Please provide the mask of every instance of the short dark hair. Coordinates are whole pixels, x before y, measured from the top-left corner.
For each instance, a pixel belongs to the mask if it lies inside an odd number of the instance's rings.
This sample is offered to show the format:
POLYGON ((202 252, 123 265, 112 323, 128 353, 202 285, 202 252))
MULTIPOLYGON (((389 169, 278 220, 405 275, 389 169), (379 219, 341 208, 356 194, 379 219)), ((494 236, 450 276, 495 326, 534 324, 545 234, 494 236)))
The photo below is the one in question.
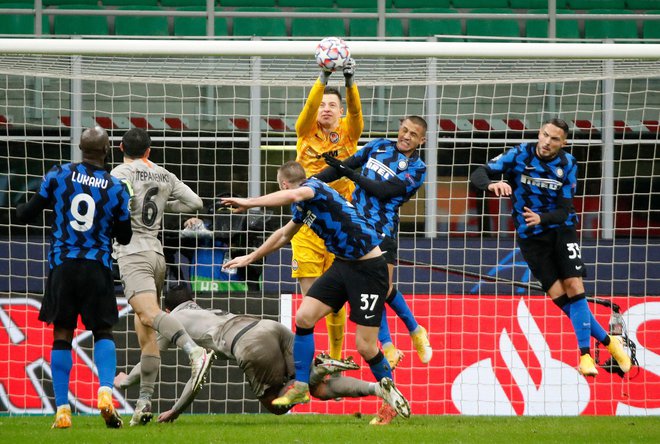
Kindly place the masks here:
POLYGON ((304 169, 301 164, 294 160, 284 163, 277 171, 281 174, 282 178, 290 182, 296 183, 301 182, 306 178, 306 174, 304 169))
POLYGON ((324 95, 330 95, 328 94, 336 95, 339 99, 339 100, 341 104, 342 98, 342 96, 338 88, 326 86, 324 89, 324 95))
POLYGON ((164 308, 171 311, 181 304, 185 302, 194 300, 193 294, 188 284, 182 282, 172 287, 171 287, 165 292, 163 300, 164 308))
POLYGON ((140 128, 132 128, 123 135, 122 142, 124 154, 132 158, 138 158, 143 157, 148 148, 151 146, 151 139, 148 133, 144 130, 140 128))
POLYGON ((404 120, 409 120, 413 123, 422 127, 423 127, 424 133, 423 135, 425 135, 427 131, 428 126, 426 120, 423 118, 417 115, 409 115, 411 116, 406 116, 401 122, 406 121, 404 120))
POLYGON ((565 137, 568 137, 569 129, 569 127, 566 121, 557 117, 556 117, 546 120, 543 124, 543 126, 550 124, 555 126, 563 130, 565 137))

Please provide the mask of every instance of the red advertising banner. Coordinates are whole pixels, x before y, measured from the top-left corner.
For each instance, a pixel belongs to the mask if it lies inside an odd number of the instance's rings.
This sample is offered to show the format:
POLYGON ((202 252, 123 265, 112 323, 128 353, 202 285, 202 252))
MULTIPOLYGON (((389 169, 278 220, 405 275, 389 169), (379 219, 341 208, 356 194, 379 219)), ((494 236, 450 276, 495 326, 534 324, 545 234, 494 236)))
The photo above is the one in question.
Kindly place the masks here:
MULTIPOLYGON (((391 315, 390 324, 396 346, 405 352, 405 358, 394 372, 395 382, 410 402, 413 414, 520 415, 660 415, 660 297, 611 298, 612 303, 618 304, 630 337, 636 344, 636 354, 639 364, 622 378, 601 368, 597 378, 585 378, 577 372, 578 354, 577 344, 569 319, 547 298, 535 296, 414 295, 405 297, 420 323, 427 328, 434 351, 433 359, 426 366, 419 361, 403 323, 391 315)), ((31 298, 0 298, 0 403, 0 410, 16 414, 34 413, 53 414, 54 406, 46 388, 50 388, 50 352, 53 330, 37 320, 39 303, 31 298)), ((78 345, 84 341, 89 342, 91 333, 79 329, 73 345, 74 364, 69 402, 80 412, 94 413, 98 380, 90 353, 78 345)), ((294 407, 294 413, 311 412, 345 414, 356 413, 375 414, 380 402, 372 396, 360 400, 344 399, 339 402, 313 400, 307 405, 294 407)), ((354 326, 349 322, 345 348, 363 368, 344 375, 374 381, 369 368, 354 350, 354 326)), ((300 296, 283 295, 281 303, 282 322, 289 325, 300 301, 300 296)), ((612 310, 601 305, 590 305, 600 325, 607 326, 612 310)), ((321 320, 315 330, 316 348, 319 352, 327 349, 325 326, 321 320)), ((115 391, 114 397, 122 413, 133 412, 121 393, 115 391)), ((610 356, 601 345, 599 361, 604 363, 610 356)), ((123 300, 120 304, 120 316, 126 316, 130 311, 123 300)), ((130 364, 139 361, 139 350, 131 350, 130 364)), ((209 406, 199 405, 195 411, 207 411, 209 406)), ((213 394, 215 382, 209 385, 213 394)), ((123 348, 117 353, 128 353, 123 348)))
MULTIPOLYGON (((660 298, 611 298, 612 302, 619 305, 631 339, 636 343, 636 354, 639 364, 622 378, 601 368, 596 378, 586 378, 577 371, 579 351, 570 321, 548 298, 511 296, 416 295, 406 297, 419 322, 427 328, 435 355, 427 366, 419 361, 403 324, 390 312, 389 320, 396 346, 405 352, 406 358, 394 372, 395 383, 410 401, 413 414, 523 415, 660 415, 660 298)), ((371 398, 367 400, 343 400, 339 402, 313 400, 310 404, 296 407, 295 412, 344 413, 376 413, 379 403, 371 398)), ((346 353, 353 355, 362 368, 345 374, 369 381, 374 380, 369 368, 354 350, 353 324, 349 326, 346 342, 346 353)), ((606 306, 589 304, 598 322, 606 328, 612 311, 606 306)), ((320 321, 316 328, 316 350, 321 351, 328 347, 324 322, 320 321)), ((604 362, 611 356, 601 344, 598 361, 604 362)), ((295 313, 301 296, 293 296, 291 313, 295 313)))

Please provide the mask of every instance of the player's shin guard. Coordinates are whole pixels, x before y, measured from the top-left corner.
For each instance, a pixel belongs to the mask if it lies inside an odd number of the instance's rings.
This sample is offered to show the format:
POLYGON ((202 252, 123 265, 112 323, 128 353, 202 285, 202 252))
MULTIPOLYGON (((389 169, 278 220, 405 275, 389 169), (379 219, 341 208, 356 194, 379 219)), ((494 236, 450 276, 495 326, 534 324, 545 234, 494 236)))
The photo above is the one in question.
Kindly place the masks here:
POLYGON ((392 371, 388 361, 380 349, 377 354, 377 355, 367 361, 370 367, 371 371, 374 376, 376 381, 380 381, 385 377, 392 378, 392 371))
POLYGON ((382 346, 386 344, 392 344, 391 334, 387 318, 387 314, 384 306, 382 314, 381 323, 379 327, 378 335, 378 339, 382 346))
POLYGON ((329 354, 332 358, 337 360, 341 359, 343 348, 346 319, 346 310, 344 306, 336 313, 331 313, 326 316, 326 325, 328 333, 329 347, 329 354))
POLYGON ((394 285, 386 300, 387 304, 394 310, 397 315, 405 324, 409 332, 413 332, 419 325, 401 293, 394 285))
POLYGON ((150 355, 141 355, 140 360, 140 382, 139 399, 152 400, 158 373, 161 361, 160 356, 150 355))
POLYGON ((72 350, 72 345, 68 341, 62 340, 54 340, 51 352, 51 367, 56 406, 68 405, 68 392, 70 377, 70 373, 73 365, 72 350))
MULTIPOLYGON (((589 309, 591 329, 590 334, 597 340, 607 346, 609 342, 609 338, 604 328, 598 323, 593 315, 589 309)), ((572 306, 571 301, 566 294, 565 294, 553 300, 553 304, 554 302, 570 319, 571 307, 572 306)))
POLYGON ((102 387, 113 387, 113 382, 116 371, 116 350, 115 343, 111 334, 101 335, 95 335, 94 352, 94 362, 97 368, 99 380, 99 385, 102 387))
POLYGON ((584 293, 583 293, 570 298, 570 317, 576 336, 581 353, 585 354, 590 352, 591 320, 591 315, 584 293))
POLYGON ((296 325, 296 331, 294 341, 293 354, 296 376, 296 380, 305 383, 309 383, 311 366, 313 361, 315 351, 314 334, 314 328, 302 328, 296 325))

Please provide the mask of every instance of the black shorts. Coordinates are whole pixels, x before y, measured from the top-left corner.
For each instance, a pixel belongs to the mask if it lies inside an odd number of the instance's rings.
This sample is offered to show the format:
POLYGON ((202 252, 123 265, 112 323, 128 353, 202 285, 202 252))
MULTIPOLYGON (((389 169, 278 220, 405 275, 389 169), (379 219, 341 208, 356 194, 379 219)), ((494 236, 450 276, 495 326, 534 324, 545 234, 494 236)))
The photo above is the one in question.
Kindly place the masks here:
POLYGON ((542 287, 546 292, 557 280, 575 277, 587 277, 585 266, 581 259, 581 252, 575 227, 560 227, 529 238, 519 239, 518 243, 523 256, 535 278, 540 281, 542 287))
POLYGON ((385 236, 380 246, 381 251, 382 249, 384 259, 386 260, 387 264, 395 265, 397 260, 398 250, 398 244, 396 239, 385 236))
POLYGON ((114 288, 112 271, 96 260, 72 259, 64 262, 50 271, 39 316, 39 320, 59 327, 74 330, 77 325, 78 315, 80 315, 85 328, 92 331, 111 328, 118 322, 118 311, 114 288))
POLYGON ((317 279, 309 290, 308 295, 330 306, 336 313, 348 301, 350 310, 349 319, 358 325, 369 326, 379 326, 381 321, 382 313, 388 288, 388 271, 387 264, 383 256, 360 261, 347 261, 336 257, 331 267, 322 276, 317 279))

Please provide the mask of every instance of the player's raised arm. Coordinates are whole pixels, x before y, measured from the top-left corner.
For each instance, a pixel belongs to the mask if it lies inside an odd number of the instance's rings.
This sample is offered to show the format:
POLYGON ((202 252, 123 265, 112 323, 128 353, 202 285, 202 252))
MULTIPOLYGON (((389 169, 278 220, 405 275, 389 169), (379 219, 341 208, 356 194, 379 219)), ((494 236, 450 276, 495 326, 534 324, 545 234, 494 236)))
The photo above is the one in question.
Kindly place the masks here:
POLYGON ((292 237, 297 233, 302 226, 302 224, 297 224, 291 221, 276 231, 258 248, 249 254, 247 255, 236 257, 225 263, 223 268, 230 269, 244 267, 279 249, 290 242, 292 237))

